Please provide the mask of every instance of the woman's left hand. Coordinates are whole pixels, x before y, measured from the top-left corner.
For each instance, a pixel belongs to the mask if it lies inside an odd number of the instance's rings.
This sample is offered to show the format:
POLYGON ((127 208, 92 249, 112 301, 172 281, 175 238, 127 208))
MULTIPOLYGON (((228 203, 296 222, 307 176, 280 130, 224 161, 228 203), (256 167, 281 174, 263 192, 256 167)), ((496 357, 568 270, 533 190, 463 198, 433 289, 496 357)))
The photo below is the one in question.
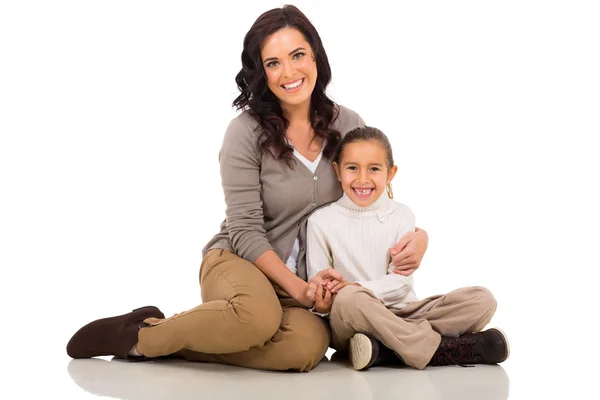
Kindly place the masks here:
POLYGON ((411 275, 420 265, 426 251, 428 243, 428 235, 424 230, 417 228, 415 232, 409 232, 400 239, 400 241, 392 248, 388 250, 392 258, 392 264, 395 268, 393 272, 400 275, 407 276, 411 275))

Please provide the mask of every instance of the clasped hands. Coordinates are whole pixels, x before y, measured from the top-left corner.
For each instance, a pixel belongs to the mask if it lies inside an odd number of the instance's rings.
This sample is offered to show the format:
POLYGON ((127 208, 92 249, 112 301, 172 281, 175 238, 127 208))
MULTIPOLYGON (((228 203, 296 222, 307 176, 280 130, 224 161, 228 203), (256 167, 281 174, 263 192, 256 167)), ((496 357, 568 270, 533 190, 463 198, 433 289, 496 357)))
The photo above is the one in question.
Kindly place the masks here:
MULTIPOLYGON (((357 283, 353 283, 346 281, 340 273, 332 268, 328 268, 320 271, 313 277, 309 280, 307 289, 305 294, 305 298, 314 305, 314 310, 320 313, 329 313, 335 297, 342 288, 348 285, 352 285, 361 286, 357 283)), ((427 245, 427 238, 421 247, 416 239, 417 232, 409 232, 392 248, 388 249, 391 259, 391 263, 395 268, 392 272, 401 275, 408 276, 412 274, 419 266, 427 245)))
POLYGON ((314 303, 314 310, 320 313, 329 313, 335 296, 342 288, 352 283, 346 281, 340 273, 332 268, 328 268, 318 272, 318 273, 309 280, 306 292, 306 296, 310 301, 314 303))

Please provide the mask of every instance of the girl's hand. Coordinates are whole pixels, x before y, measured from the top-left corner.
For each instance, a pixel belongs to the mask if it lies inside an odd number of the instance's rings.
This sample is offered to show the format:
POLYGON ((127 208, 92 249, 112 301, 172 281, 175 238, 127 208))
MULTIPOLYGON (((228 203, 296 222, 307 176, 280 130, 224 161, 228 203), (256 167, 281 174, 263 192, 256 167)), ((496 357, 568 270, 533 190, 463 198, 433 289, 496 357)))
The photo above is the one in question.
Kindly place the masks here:
POLYGON ((308 281, 308 286, 306 296, 314 302, 316 299, 317 288, 325 282, 329 282, 334 281, 342 282, 344 280, 342 275, 337 271, 331 268, 320 271, 308 281))
POLYGON ((393 272, 404 276, 410 276, 420 265, 426 251, 428 243, 428 237, 426 231, 417 228, 416 232, 409 232, 400 239, 400 241, 392 248, 388 250, 392 258, 392 264, 395 268, 393 272))
POLYGON ((326 284, 328 285, 325 287, 332 292, 331 293, 335 295, 336 294, 344 287, 351 284, 350 282, 343 280, 344 281, 340 281, 334 280, 326 284))

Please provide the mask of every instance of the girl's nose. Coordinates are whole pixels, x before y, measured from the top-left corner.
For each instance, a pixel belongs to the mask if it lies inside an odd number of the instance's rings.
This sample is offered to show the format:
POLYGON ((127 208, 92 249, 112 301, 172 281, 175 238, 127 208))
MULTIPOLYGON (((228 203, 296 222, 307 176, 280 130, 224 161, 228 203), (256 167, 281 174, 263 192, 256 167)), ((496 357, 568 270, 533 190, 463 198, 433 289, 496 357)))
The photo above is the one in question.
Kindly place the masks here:
POLYGON ((360 183, 364 183, 367 182, 368 178, 367 173, 366 171, 361 171, 359 175, 359 179, 360 183))

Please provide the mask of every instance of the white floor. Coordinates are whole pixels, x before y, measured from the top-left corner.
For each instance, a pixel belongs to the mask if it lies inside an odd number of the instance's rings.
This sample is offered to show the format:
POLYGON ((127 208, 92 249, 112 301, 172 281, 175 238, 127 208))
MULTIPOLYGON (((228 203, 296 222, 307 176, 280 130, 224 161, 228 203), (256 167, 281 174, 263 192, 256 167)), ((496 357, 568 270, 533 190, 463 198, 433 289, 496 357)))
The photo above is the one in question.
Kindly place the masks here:
MULTIPOLYGON (((480 365, 473 367, 429 367, 423 371, 394 367, 378 367, 359 373, 342 361, 325 359, 310 373, 283 373, 262 371, 215 364, 193 363, 175 360, 164 360, 156 362, 129 362, 118 359, 104 358, 81 360, 69 360, 63 349, 48 349, 45 355, 36 351, 35 346, 24 348, 16 343, 3 353, 6 370, 2 374, 3 382, 0 398, 92 399, 102 397, 126 399, 382 399, 426 400, 431 399, 487 399, 491 400, 563 398, 576 399, 599 399, 596 383, 598 369, 591 360, 584 364, 569 361, 571 349, 568 342, 558 340, 543 359, 537 359, 535 353, 522 349, 503 364, 496 366, 480 365)), ((38 326, 31 331, 45 332, 38 326)), ((327 354, 331 359, 332 349, 327 354)))
POLYGON ((509 398, 509 378, 504 368, 499 366, 480 366, 472 368, 453 367, 447 368, 431 368, 424 371, 380 367, 364 372, 355 371, 343 363, 324 361, 313 372, 302 374, 265 372, 219 365, 190 363, 175 361, 140 363, 130 363, 120 360, 73 360, 68 363, 67 370, 72 381, 69 390, 77 388, 82 399, 97 396, 106 396, 124 399, 189 399, 204 398, 213 399, 268 398, 305 399, 310 398, 327 399, 480 399, 503 400, 509 398))

